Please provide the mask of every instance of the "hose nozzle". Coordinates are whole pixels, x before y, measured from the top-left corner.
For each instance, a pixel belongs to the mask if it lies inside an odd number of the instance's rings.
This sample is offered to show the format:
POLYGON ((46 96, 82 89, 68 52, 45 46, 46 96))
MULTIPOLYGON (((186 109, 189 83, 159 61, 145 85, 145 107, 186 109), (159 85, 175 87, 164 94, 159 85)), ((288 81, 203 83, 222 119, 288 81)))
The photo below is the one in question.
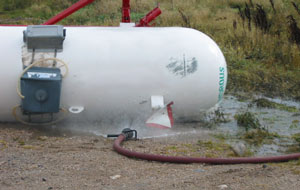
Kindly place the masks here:
POLYGON ((126 129, 123 129, 121 134, 108 134, 107 137, 110 138, 119 137, 120 135, 124 135, 126 139, 124 140, 130 140, 132 139, 137 140, 137 131, 135 130, 133 130, 129 128, 124 128, 126 129))

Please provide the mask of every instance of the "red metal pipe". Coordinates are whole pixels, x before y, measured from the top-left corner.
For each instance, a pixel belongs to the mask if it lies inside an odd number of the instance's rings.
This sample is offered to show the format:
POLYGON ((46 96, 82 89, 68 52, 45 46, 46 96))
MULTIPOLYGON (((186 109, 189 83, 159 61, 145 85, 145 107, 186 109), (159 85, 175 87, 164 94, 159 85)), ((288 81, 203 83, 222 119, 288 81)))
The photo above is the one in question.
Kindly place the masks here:
POLYGON ((159 7, 157 7, 150 12, 143 18, 142 18, 138 24, 136 24, 136 28, 137 27, 149 26, 149 23, 152 21, 162 13, 162 12, 159 7))
POLYGON ((125 23, 129 23, 131 22, 130 15, 130 0, 123 0, 122 11, 122 22, 125 23))
POLYGON ((96 0, 81 0, 79 1, 60 13, 50 19, 44 23, 42 24, 45 25, 52 25, 57 23, 63 19, 67 17, 78 10, 82 8, 95 1, 96 0))
POLYGON ((258 163, 279 162, 281 162, 299 159, 300 157, 300 153, 291 154, 279 156, 265 157, 255 157, 233 158, 214 158, 196 157, 192 157, 172 156, 168 156, 158 155, 143 153, 136 152, 125 149, 121 146, 122 142, 127 139, 126 138, 124 134, 122 134, 118 136, 118 137, 115 141, 113 146, 114 150, 123 155, 128 157, 141 159, 151 161, 165 162, 174 163, 197 163, 218 164, 237 164, 258 163))

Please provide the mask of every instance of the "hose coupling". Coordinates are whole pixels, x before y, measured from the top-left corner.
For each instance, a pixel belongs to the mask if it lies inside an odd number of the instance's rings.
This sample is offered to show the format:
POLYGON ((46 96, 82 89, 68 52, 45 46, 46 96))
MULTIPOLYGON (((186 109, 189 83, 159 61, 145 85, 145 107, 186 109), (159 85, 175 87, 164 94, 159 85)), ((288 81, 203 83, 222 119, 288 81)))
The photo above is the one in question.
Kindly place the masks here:
POLYGON ((130 140, 132 139, 137 140, 137 131, 135 130, 133 130, 129 128, 124 128, 126 129, 123 129, 121 134, 108 134, 107 137, 110 138, 117 137, 121 135, 124 135, 125 136, 125 140, 130 140))

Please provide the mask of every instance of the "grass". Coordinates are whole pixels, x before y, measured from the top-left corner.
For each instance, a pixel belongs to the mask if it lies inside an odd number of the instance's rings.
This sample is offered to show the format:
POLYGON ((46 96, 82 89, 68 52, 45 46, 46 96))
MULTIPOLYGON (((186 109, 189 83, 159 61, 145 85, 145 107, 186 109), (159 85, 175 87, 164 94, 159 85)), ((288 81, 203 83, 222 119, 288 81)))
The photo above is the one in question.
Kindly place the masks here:
POLYGON ((170 146, 164 147, 164 148, 162 152, 167 155, 187 156, 204 157, 213 158, 218 157, 222 157, 231 155, 235 155, 234 154, 230 146, 230 145, 227 144, 223 142, 203 141, 199 140, 196 144, 183 144, 174 146, 170 146))
POLYGON ((230 118, 229 120, 225 115, 223 111, 222 113, 222 110, 218 109, 214 111, 214 117, 212 118, 212 122, 215 124, 221 123, 225 123, 230 122, 230 118))
POLYGON ((300 133, 296 133, 298 134, 294 134, 292 137, 300 146, 300 133))
POLYGON ((300 111, 294 106, 288 106, 284 104, 280 104, 266 99, 264 98, 259 98, 261 99, 257 99, 252 102, 253 103, 258 107, 261 108, 270 108, 277 109, 289 112, 296 113, 300 111))
POLYGON ((261 125, 259 121, 255 116, 254 114, 249 112, 244 112, 246 113, 237 114, 236 113, 235 118, 237 121, 238 126, 243 128, 247 131, 251 129, 260 129, 261 127, 261 125))
POLYGON ((248 143, 252 145, 259 146, 263 144, 271 144, 275 138, 280 138, 280 136, 276 133, 272 133, 266 130, 262 129, 254 129, 256 130, 251 130, 246 132, 246 133, 241 136, 241 139, 245 140, 248 143))
POLYGON ((274 163, 270 163, 270 165, 274 167, 274 166, 286 169, 289 169, 292 173, 296 175, 300 175, 300 159, 297 160, 289 161, 290 162, 274 163))
MULTIPOLYGON (((204 157, 211 158, 231 157, 235 157, 237 156, 234 152, 231 146, 223 141, 213 141, 209 140, 205 141, 200 140, 196 143, 188 144, 182 144, 172 145, 164 147, 160 150, 159 151, 160 154, 168 155, 183 156, 204 157)), ((251 152, 248 148, 243 156, 252 156, 254 152, 251 152)))
POLYGON ((249 144, 256 146, 260 146, 263 144, 268 144, 272 143, 275 138, 280 138, 280 134, 273 132, 269 132, 266 127, 261 126, 261 125, 258 119, 254 114, 249 112, 238 114, 234 116, 237 121, 238 126, 246 130, 240 134, 239 137, 240 139, 245 141, 249 144))
POLYGON ((8 143, 6 141, 2 140, 0 140, 0 151, 4 150, 4 149, 8 148, 8 143))
POLYGON ((297 134, 293 134, 291 138, 296 142, 296 143, 289 146, 286 152, 288 153, 292 153, 299 152, 300 150, 300 133, 295 133, 297 134))
MULTIPOLYGON (((268 96, 287 96, 300 100, 300 36, 300 16, 292 3, 297 1, 274 1, 274 6, 272 6, 269 0, 252 0, 253 6, 246 0, 191 0, 187 1, 177 0, 131 0, 131 6, 132 20, 136 22, 159 3, 163 13, 156 21, 156 26, 177 26, 190 27, 202 31, 211 37, 218 43, 226 58, 229 72, 228 79, 227 93, 234 93, 242 91, 249 93, 262 93, 268 96), (263 11, 266 16, 261 16, 263 11)), ((0 2, 0 23, 5 24, 40 24, 78 0, 58 0, 54 1, 48 0, 4 0, 0 2)), ((60 22, 60 24, 67 25, 89 25, 118 26, 121 18, 121 0, 96 0, 94 3, 77 12, 60 22)), ((296 3, 299 7, 300 3, 296 3)))

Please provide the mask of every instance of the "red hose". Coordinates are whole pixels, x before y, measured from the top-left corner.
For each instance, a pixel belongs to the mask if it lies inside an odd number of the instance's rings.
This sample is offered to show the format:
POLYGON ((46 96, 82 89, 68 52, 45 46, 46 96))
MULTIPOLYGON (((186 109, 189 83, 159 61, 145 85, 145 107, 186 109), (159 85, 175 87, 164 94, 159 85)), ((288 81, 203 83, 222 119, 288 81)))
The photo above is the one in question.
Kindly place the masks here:
POLYGON ((236 164, 257 163, 278 162, 282 162, 286 161, 295 160, 300 158, 300 153, 291 154, 279 156, 265 157, 255 157, 249 158, 251 157, 235 158, 214 158, 194 157, 172 156, 167 156, 151 154, 135 152, 126 149, 121 146, 122 142, 127 139, 126 138, 124 134, 122 134, 118 136, 118 137, 115 141, 113 146, 114 150, 118 152, 118 153, 128 157, 141 159, 151 161, 167 162, 174 163, 197 163, 218 164, 236 164))

